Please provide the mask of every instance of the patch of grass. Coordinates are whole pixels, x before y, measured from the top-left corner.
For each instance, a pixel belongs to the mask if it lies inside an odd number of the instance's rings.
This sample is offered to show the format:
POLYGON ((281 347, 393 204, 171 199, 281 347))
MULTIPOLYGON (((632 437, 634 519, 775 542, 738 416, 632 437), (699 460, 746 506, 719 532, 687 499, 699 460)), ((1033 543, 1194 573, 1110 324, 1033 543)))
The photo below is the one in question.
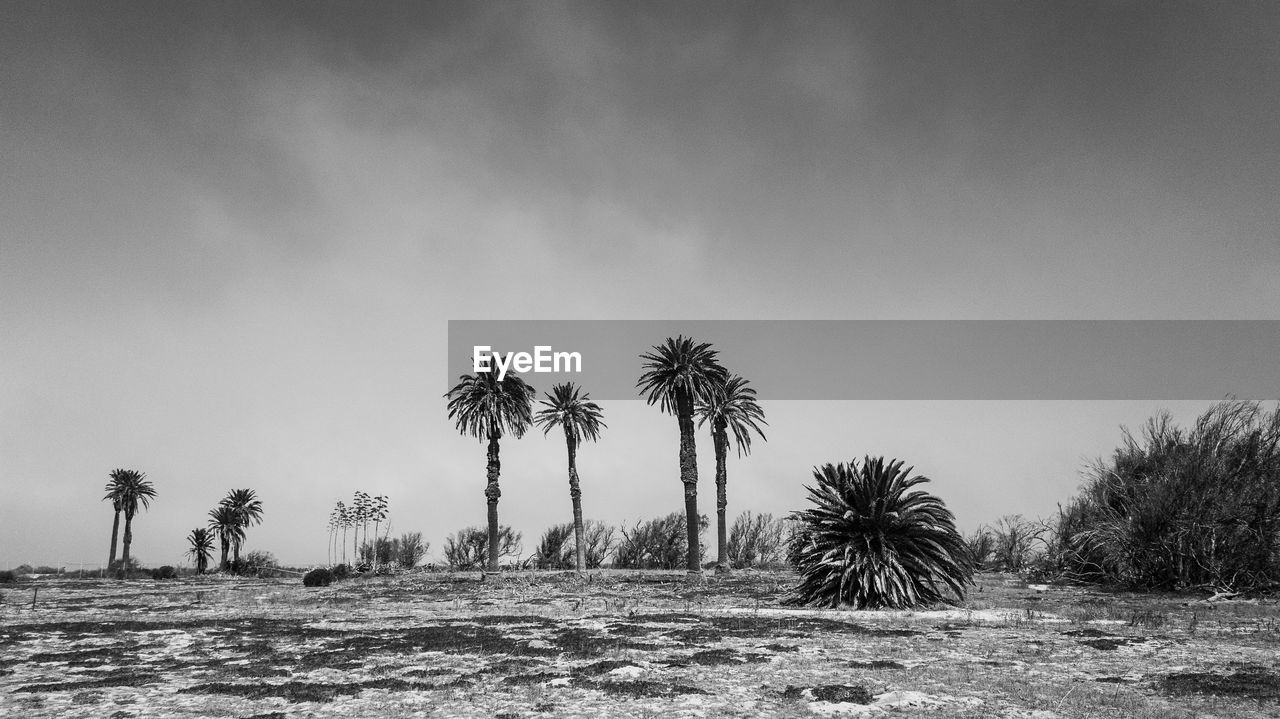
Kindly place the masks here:
POLYGON ((1268 669, 1260 666, 1245 666, 1229 674, 1205 672, 1171 674, 1160 678, 1159 687, 1164 693, 1175 696, 1198 695, 1209 695, 1223 697, 1242 697, 1255 700, 1280 699, 1280 676, 1268 669))
POLYGON ((607 694, 627 696, 635 698, 663 698, 682 695, 707 695, 711 693, 699 688, 678 683, 641 680, 621 681, 575 680, 573 686, 582 688, 600 691, 607 694))
POLYGON ((21 686, 13 691, 32 693, 68 692, 107 687, 135 687, 151 684, 160 683, 163 679, 158 673, 149 671, 118 670, 96 678, 79 681, 33 684, 21 686))

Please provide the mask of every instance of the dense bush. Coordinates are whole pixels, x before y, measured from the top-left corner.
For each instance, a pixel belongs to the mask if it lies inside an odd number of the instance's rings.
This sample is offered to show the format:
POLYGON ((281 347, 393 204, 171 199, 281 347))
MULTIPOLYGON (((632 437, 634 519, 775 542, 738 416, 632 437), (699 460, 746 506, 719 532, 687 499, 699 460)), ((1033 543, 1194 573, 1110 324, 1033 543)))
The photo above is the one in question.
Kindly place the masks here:
POLYGON ((329 586, 334 580, 334 573, 327 569, 322 567, 309 570, 303 577, 303 583, 306 587, 329 586))
POLYGON ((1068 577, 1155 589, 1209 588, 1242 591, 1272 588, 1280 584, 1280 405, 1268 413, 1258 402, 1229 400, 1212 405, 1188 430, 1175 426, 1167 411, 1149 420, 1137 437, 1125 429, 1122 443, 1109 460, 1094 463, 1078 496, 1060 512, 1053 537, 1049 540, 1048 564, 1068 577))
POLYGON ((235 574, 247 576, 257 576, 266 570, 275 569, 278 565, 277 560, 271 552, 262 550, 254 550, 241 557, 238 562, 232 562, 232 569, 235 574))
MULTIPOLYGON (((537 567, 547 569, 573 569, 575 565, 574 529, 572 522, 552 526, 543 533, 534 557, 537 567)), ((584 538, 584 556, 586 569, 597 569, 604 563, 613 547, 615 532, 614 528, 596 520, 588 520, 583 522, 584 538)))
POLYGON ((17 574, 12 570, 0 571, 0 583, 12 583, 17 581, 17 574))
MULTIPOLYGON (((450 568, 457 570, 479 569, 485 567, 488 556, 488 531, 486 527, 468 527, 457 532, 454 536, 446 538, 444 549, 445 559, 450 568)), ((521 534, 504 525, 499 528, 498 556, 500 561, 504 558, 519 557, 521 550, 521 534)))
POLYGON ((338 580, 346 579, 351 573, 351 567, 344 563, 343 564, 339 564, 333 567, 331 571, 333 579, 338 580))
POLYGON ((178 570, 173 566, 169 565, 165 565, 151 570, 151 575, 152 579, 161 580, 167 580, 176 579, 178 576, 178 570))
POLYGON ((552 526, 545 531, 542 536, 535 554, 536 566, 541 569, 573 569, 575 564, 574 527, 572 523, 565 523, 552 526))
POLYGON ((727 553, 731 566, 736 568, 755 567, 762 568, 775 567, 783 563, 783 549, 785 529, 783 521, 776 519, 769 513, 754 515, 750 512, 744 512, 737 517, 730 528, 727 545, 727 553))
MULTIPOLYGON (((688 542, 686 521, 684 513, 678 512, 663 517, 637 523, 631 529, 621 528, 622 539, 618 542, 614 555, 614 567, 632 569, 680 569, 686 567, 688 542)), ((707 516, 703 515, 699 517, 699 532, 705 532, 709 524, 707 516)), ((705 544, 700 551, 705 557, 705 544)))
POLYGON ((380 537, 374 542, 365 542, 360 545, 359 556, 361 563, 372 564, 375 560, 380 569, 393 566, 410 569, 416 566, 427 553, 430 543, 423 540, 421 532, 403 533, 399 538, 380 537))
POLYGON ((955 528, 953 516, 939 499, 921 490, 907 491, 930 480, 923 476, 910 476, 911 468, 903 469, 901 461, 867 457, 859 463, 828 465, 814 470, 815 486, 806 487, 814 507, 792 514, 803 525, 788 551, 801 575, 801 582, 787 599, 790 604, 837 606, 844 603, 860 608, 901 608, 936 602, 962 599, 965 585, 971 582, 972 568, 968 547, 955 528))

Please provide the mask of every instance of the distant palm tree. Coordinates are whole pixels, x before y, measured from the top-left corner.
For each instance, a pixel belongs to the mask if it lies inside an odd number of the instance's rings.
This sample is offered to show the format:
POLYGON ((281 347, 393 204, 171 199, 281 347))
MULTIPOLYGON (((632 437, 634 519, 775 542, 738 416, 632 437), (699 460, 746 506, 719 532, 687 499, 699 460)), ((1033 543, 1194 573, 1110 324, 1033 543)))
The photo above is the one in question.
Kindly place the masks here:
POLYGON ((603 421, 601 409, 596 403, 589 401, 589 395, 584 393, 579 397, 579 388, 570 382, 556 385, 540 404, 546 408, 540 410, 534 418, 534 423, 543 428, 545 437, 556 426, 563 428, 567 446, 569 482, 573 516, 573 527, 575 538, 575 566, 578 573, 585 571, 586 565, 584 531, 579 478, 576 466, 576 450, 583 440, 597 441, 601 429, 607 427, 603 421))
POLYGON ((118 576, 123 579, 129 563, 132 540, 132 521, 139 508, 145 509, 149 508, 149 503, 156 495, 156 491, 150 482, 145 479, 145 474, 131 470, 124 470, 121 474, 114 490, 125 518, 122 558, 118 576))
POLYGON ((243 531, 231 537, 231 546, 233 553, 233 566, 239 567, 240 550, 245 537, 244 529, 252 525, 261 523, 263 514, 262 502, 256 497, 256 492, 251 489, 239 489, 230 491, 226 497, 220 502, 220 506, 229 507, 234 513, 243 531))
POLYGON ((209 563, 214 545, 214 535, 206 528, 197 528, 192 530, 187 538, 190 545, 187 555, 195 561, 198 574, 204 574, 209 563))
POLYGON ((756 400, 756 393, 747 380, 736 374, 730 376, 722 383, 713 384, 707 396, 696 403, 695 412, 699 418, 698 427, 710 421, 716 462, 717 516, 717 571, 721 572, 729 570, 726 518, 727 500, 727 467, 728 431, 732 431, 739 457, 750 454, 751 434, 753 430, 763 439, 767 439, 759 425, 766 424, 764 413, 756 400))
POLYGON ((134 470, 116 469, 109 474, 110 479, 105 488, 106 495, 103 497, 103 501, 112 501, 114 515, 108 566, 109 570, 116 562, 120 517, 123 510, 122 499, 124 491, 131 481, 131 477, 140 474, 134 470))
POLYGON ((447 393, 449 418, 453 420, 460 433, 488 442, 487 459, 487 480, 485 492, 488 508, 488 572, 498 572, 499 543, 498 504, 500 496, 499 479, 500 474, 499 441, 506 431, 518 438, 522 437, 532 421, 532 402, 536 391, 513 372, 507 372, 503 379, 499 379, 497 369, 488 372, 460 376, 460 382, 447 393))
POLYGON ((209 528, 220 540, 221 552, 220 571, 226 572, 232 568, 228 557, 231 545, 242 541, 244 537, 244 529, 239 516, 233 507, 221 504, 209 512, 210 519, 208 523, 209 528))
POLYGON ((680 434, 679 459, 680 476, 684 489, 688 547, 687 568, 692 574, 701 572, 699 539, 700 529, 697 508, 697 464, 693 417, 695 402, 706 397, 714 385, 724 383, 728 375, 717 359, 717 352, 707 343, 695 344, 694 339, 680 336, 675 339, 667 338, 666 344, 653 346, 653 352, 642 354, 645 371, 638 380, 637 387, 650 405, 658 403, 662 411, 677 417, 680 434))

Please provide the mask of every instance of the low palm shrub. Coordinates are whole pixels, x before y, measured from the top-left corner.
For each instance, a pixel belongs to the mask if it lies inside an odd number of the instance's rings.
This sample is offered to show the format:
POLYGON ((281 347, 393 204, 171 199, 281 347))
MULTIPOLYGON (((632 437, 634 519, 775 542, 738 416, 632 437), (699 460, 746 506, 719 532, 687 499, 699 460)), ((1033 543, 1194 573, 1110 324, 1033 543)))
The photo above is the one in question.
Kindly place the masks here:
POLYGON ((921 475, 911 476, 912 468, 902 469, 903 461, 867 457, 860 463, 829 465, 814 469, 815 486, 806 486, 813 507, 792 514, 801 527, 794 535, 788 553, 802 577, 786 601, 790 604, 838 607, 842 603, 861 608, 902 608, 963 599, 965 586, 973 581, 970 551, 954 525, 953 515, 938 498, 921 490, 908 491, 931 480, 921 475))
POLYGON ((334 573, 327 569, 322 567, 308 571, 303 577, 303 582, 304 586, 308 587, 329 586, 334 580, 334 573))

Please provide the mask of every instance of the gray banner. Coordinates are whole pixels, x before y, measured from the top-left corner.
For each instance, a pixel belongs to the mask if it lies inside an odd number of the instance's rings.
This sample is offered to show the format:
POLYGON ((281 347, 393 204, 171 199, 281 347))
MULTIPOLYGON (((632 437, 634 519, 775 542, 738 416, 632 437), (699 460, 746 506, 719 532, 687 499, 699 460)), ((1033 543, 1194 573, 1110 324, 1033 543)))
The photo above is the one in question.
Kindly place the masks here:
POLYGON ((573 381, 599 400, 639 399, 635 383, 643 371, 640 355, 680 333, 713 345, 724 367, 749 379, 762 399, 791 400, 893 399, 898 400, 1214 400, 1229 395, 1250 399, 1280 398, 1280 321, 1078 321, 1072 320, 974 321, 665 321, 545 321, 450 321, 447 390, 463 374, 472 372, 478 346, 483 361, 526 369, 519 374, 541 394, 558 382, 573 381))

